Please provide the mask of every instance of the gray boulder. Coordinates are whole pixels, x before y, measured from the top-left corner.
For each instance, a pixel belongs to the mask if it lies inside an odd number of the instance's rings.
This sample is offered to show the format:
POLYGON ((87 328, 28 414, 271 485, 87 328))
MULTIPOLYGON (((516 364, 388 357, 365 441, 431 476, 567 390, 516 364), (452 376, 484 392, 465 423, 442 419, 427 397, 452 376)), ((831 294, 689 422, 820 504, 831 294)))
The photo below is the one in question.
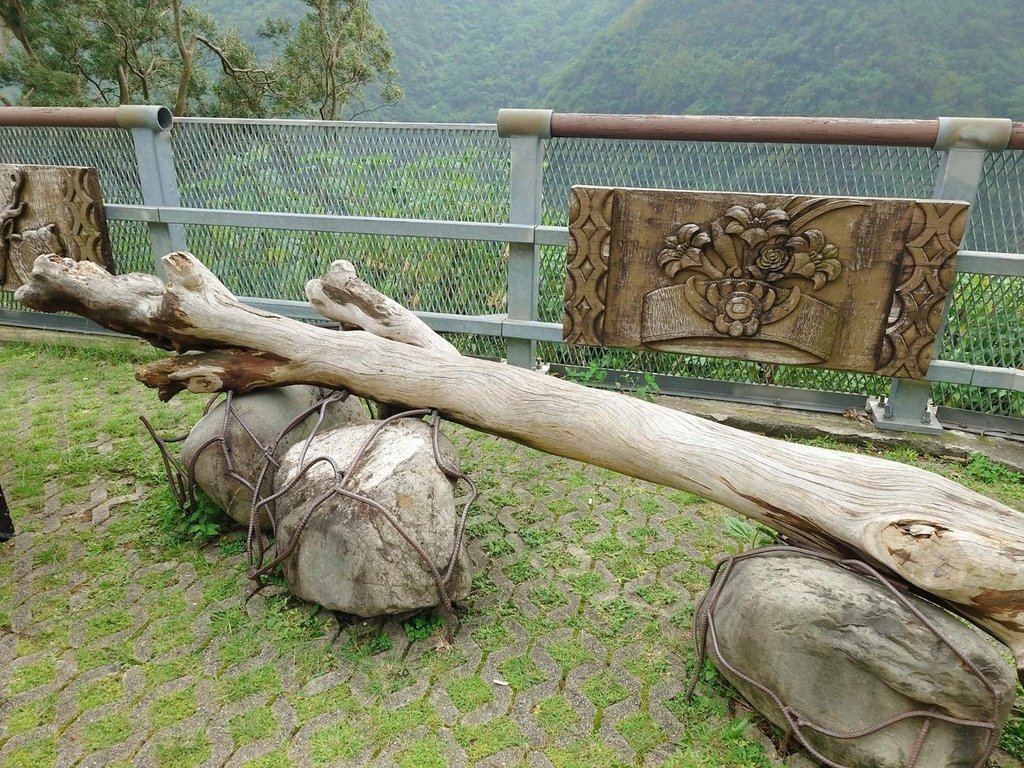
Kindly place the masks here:
MULTIPOLYGON (((380 512, 363 503, 336 494, 314 511, 298 538, 295 552, 283 562, 286 579, 295 595, 334 610, 365 617, 401 613, 437 605, 441 602, 436 583, 423 559, 380 512)), ((443 573, 452 552, 460 510, 456 510, 453 484, 435 462, 430 425, 415 419, 403 419, 386 426, 351 473, 345 488, 374 500, 399 520, 402 527, 430 558, 437 571, 443 573)), ((299 468, 300 446, 295 446, 284 455, 274 483, 281 490, 298 477, 296 483, 278 500, 278 545, 284 547, 293 541, 300 524, 317 500, 332 488, 336 474, 326 462, 313 464, 303 473, 299 468)), ((329 457, 345 472, 378 422, 333 429, 314 438, 305 457, 307 466, 323 455, 329 457)), ((471 579, 469 560, 464 540, 460 546, 447 594, 455 601, 468 597, 471 579)), ((445 466, 458 467, 458 456, 449 441, 441 435, 439 446, 445 466)))
MULTIPOLYGON (((838 733, 854 733, 911 710, 927 710, 965 720, 996 722, 996 739, 1014 701, 1016 678, 1012 666, 1000 656, 993 641, 980 631, 923 599, 908 596, 915 606, 968 657, 995 689, 996 695, 942 642, 878 582, 811 556, 765 554, 734 562, 712 614, 721 655, 731 666, 775 692, 785 705, 819 726, 838 733)), ((867 736, 845 740, 818 734, 806 726, 802 730, 812 746, 828 759, 848 768, 904 768, 920 732, 922 720, 914 717, 867 736)), ((975 767, 986 748, 986 730, 932 720, 917 765, 932 768, 975 767)), ((709 656, 726 678, 769 720, 786 730, 786 719, 769 696, 725 668, 709 647, 709 656)), ((698 610, 698 620, 708 614, 707 600, 698 610)))
MULTIPOLYGON (((265 461, 264 452, 254 439, 264 446, 271 446, 279 434, 294 418, 321 398, 321 389, 312 386, 297 385, 263 390, 232 396, 232 409, 238 418, 229 419, 227 433, 234 471, 256 484, 265 461)), ((195 459, 195 483, 216 504, 238 523, 248 525, 253 496, 247 487, 229 475, 221 446, 209 442, 222 432, 226 402, 222 401, 196 424, 182 445, 182 459, 186 466, 195 459)), ((320 432, 337 426, 368 421, 368 414, 358 398, 350 397, 346 401, 330 404, 320 432)), ((318 418, 315 413, 284 437, 277 451, 278 456, 310 434, 318 418)), ((272 488, 274 469, 269 468, 263 491, 268 496, 272 488)), ((260 523, 264 529, 269 528, 269 518, 263 513, 260 523)))

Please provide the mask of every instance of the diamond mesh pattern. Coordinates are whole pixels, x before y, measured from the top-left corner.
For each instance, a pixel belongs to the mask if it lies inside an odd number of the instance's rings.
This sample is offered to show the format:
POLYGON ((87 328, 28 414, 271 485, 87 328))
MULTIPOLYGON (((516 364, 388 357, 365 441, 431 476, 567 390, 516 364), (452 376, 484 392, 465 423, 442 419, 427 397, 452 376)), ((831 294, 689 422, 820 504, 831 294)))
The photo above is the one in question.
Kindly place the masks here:
MULTIPOLYGON (((176 123, 173 139, 182 206, 282 212, 469 221, 508 221, 509 152, 493 129, 450 126, 414 127, 374 124, 267 123, 183 120, 176 123)), ((188 227, 188 246, 203 258, 231 289, 245 296, 303 300, 303 286, 309 278, 323 273, 334 258, 345 258, 359 264, 361 275, 371 284, 414 310, 469 314, 502 312, 505 305, 505 273, 502 244, 207 227, 188 227)))
POLYGON ((260 122, 231 122, 193 119, 176 121, 173 140, 182 205, 190 207, 220 207, 248 210, 465 221, 508 221, 509 160, 507 145, 493 129, 440 126, 425 128, 381 124, 260 122))
MULTIPOLYGON (((434 126, 185 119, 176 121, 172 137, 182 206, 249 210, 468 221, 508 221, 509 160, 508 144, 489 126, 434 126)), ((929 150, 875 147, 805 146, 559 139, 546 143, 543 223, 564 226, 569 188, 573 183, 766 192, 878 196, 929 197, 938 167, 938 156, 929 150)), ((186 227, 189 244, 234 291, 245 296, 302 300, 304 283, 339 256, 357 262, 366 280, 413 309, 462 314, 488 314, 504 312, 507 263, 504 244, 202 226, 186 227)), ((953 289, 950 315, 943 341, 943 358, 977 364, 1024 367, 1024 280, 959 274, 953 289)), ((889 381, 878 377, 805 368, 621 350, 538 344, 540 358, 550 362, 857 393, 884 394, 889 381)), ((95 165, 98 170, 106 202, 139 205, 141 198, 130 131, 107 129, 0 128, 0 162, 95 165)), ((1024 251, 1024 151, 989 155, 965 248, 1014 252, 1024 251)), ((1001 414, 1022 415, 1024 395, 937 384, 935 398, 942 404, 1001 414)), ((118 271, 153 271, 148 232, 143 223, 111 221, 110 230, 118 271)), ((547 247, 541 250, 540 319, 560 321, 564 275, 564 249, 547 247)), ((501 357, 500 339, 455 335, 464 352, 501 357)), ((20 309, 9 294, 0 292, 0 308, 20 309)))
POLYGON ((971 215, 971 224, 964 243, 964 249, 1017 253, 1024 253, 1024 206, 1020 205, 1024 197, 1024 151, 1007 151, 987 155, 984 168, 984 175, 971 215))
POLYGON ((546 155, 544 206, 546 223, 565 225, 569 188, 574 184, 805 194, 916 197, 930 196, 938 166, 938 156, 930 150, 880 147, 631 141, 581 139, 560 139, 549 142, 546 155))
POLYGON ((0 163, 96 166, 105 202, 113 204, 141 204, 142 200, 131 135, 129 131, 118 129, 85 129, 0 127, 0 163))
POLYGON ((205 226, 188 226, 185 231, 189 246, 234 293, 241 296, 304 301, 304 286, 310 278, 324 274, 333 259, 344 258, 358 264, 360 276, 371 285, 413 310, 465 314, 489 314, 505 312, 505 266, 501 260, 502 244, 415 238, 406 238, 205 226))

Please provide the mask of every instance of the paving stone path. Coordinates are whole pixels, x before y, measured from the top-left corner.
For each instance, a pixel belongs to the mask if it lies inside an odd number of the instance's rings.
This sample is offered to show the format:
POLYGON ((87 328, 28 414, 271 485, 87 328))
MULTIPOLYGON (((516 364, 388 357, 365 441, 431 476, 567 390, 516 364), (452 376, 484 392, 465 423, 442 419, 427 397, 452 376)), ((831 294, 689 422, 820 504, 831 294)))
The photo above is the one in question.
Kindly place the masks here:
POLYGON ((710 567, 731 541, 722 534, 724 510, 701 500, 462 429, 449 430, 483 493, 467 529, 476 578, 452 644, 443 643, 436 615, 368 622, 335 617, 293 600, 279 582, 247 602, 242 532, 229 532, 198 548, 167 534, 168 494, 162 489, 156 451, 130 422, 131 411, 160 412, 162 430, 184 429, 197 412, 198 404, 158 406, 150 393, 117 384, 126 412, 119 416, 75 404, 76 390, 69 383, 26 381, 15 431, 25 453, 0 459, 0 479, 11 501, 19 535, 0 547, 0 764, 11 768, 57 766, 551 766, 809 766, 801 755, 780 758, 769 738, 730 709, 721 684, 707 674, 696 700, 683 700, 693 663, 689 632, 694 595, 706 586, 710 567), (56 447, 53 470, 35 489, 24 467, 31 452, 56 447), (92 438, 83 447, 66 438, 78 429, 92 438))

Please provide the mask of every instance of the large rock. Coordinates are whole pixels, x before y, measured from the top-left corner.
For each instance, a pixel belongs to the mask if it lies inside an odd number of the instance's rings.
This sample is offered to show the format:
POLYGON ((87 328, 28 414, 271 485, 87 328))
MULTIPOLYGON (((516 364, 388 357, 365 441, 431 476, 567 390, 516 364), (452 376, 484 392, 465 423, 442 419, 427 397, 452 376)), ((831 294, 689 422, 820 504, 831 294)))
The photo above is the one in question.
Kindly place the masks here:
MULTIPOLYGON (((721 655, 731 666, 775 692, 784 704, 811 722, 834 732, 853 733, 912 710, 929 710, 960 719, 995 722, 1000 730, 1008 716, 1014 699, 1016 679, 1012 668, 985 634, 930 603, 910 595, 910 601, 970 659, 995 689, 995 696, 940 639, 877 582, 811 556, 763 554, 734 562, 712 614, 721 655)), ((829 760, 851 768, 904 768, 923 723, 914 717, 862 738, 843 740, 823 736, 804 726, 802 730, 810 743, 829 760)), ((933 720, 916 766, 932 768, 974 767, 986 749, 986 730, 933 720)), ((785 730, 787 721, 769 696, 725 668, 709 646, 709 655, 722 673, 764 716, 785 730)), ((702 618, 708 608, 706 599, 698 614, 702 618)))
MULTIPOLYGON (((380 512, 363 503, 336 494, 315 511, 302 531, 295 552, 283 562, 285 575, 294 594, 327 608, 364 617, 406 612, 440 604, 438 587, 423 559, 380 512)), ((442 575, 453 548, 458 520, 453 485, 435 461, 430 425, 415 419, 403 419, 386 426, 351 473, 345 488, 375 500, 399 520, 402 527, 430 558, 442 575)), ((301 474, 297 482, 278 502, 278 544, 283 547, 292 541, 301 521, 318 499, 332 488, 336 475, 326 462, 315 463, 304 473, 299 472, 300 445, 285 453, 274 484, 280 490, 301 474)), ((321 456, 328 456, 345 472, 378 422, 333 429, 314 438, 305 457, 307 466, 321 456)), ((447 593, 456 601, 468 596, 471 580, 468 553, 462 541, 447 593)), ((439 446, 444 466, 458 467, 458 456, 449 441, 441 435, 439 446)))
MULTIPOLYGON (((260 445, 270 447, 283 429, 298 415, 322 398, 320 387, 296 385, 232 396, 232 409, 237 418, 229 418, 227 434, 234 470, 252 484, 256 483, 265 462, 265 454, 260 445)), ((226 401, 222 401, 196 424, 182 445, 182 459, 186 466, 194 460, 195 482, 208 497, 238 523, 248 525, 253 495, 246 486, 229 475, 221 444, 209 442, 220 434, 223 427, 226 401)), ((349 397, 344 401, 331 404, 320 427, 320 432, 342 425, 368 421, 368 416, 364 407, 356 397, 349 397)), ((318 419, 315 413, 284 437, 277 450, 278 456, 309 435, 318 419)), ((275 469, 269 468, 263 490, 264 495, 270 495, 275 469)), ((261 526, 266 529, 269 524, 268 515, 261 514, 261 526)))

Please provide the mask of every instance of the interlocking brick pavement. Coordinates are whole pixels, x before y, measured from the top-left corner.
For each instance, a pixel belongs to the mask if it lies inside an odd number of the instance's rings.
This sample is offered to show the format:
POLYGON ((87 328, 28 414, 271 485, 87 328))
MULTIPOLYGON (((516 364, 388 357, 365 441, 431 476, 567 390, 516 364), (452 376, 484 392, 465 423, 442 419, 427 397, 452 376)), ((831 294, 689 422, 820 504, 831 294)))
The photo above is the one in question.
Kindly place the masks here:
POLYGON ((279 582, 247 601, 242 532, 232 530, 201 547, 175 542, 161 521, 167 502, 155 450, 139 428, 127 427, 134 412, 159 413, 162 432, 184 431, 201 404, 163 405, 110 371, 86 383, 115 390, 117 413, 80 401, 74 384, 11 374, 1 383, 15 389, 15 407, 4 412, 14 444, 27 452, 0 458, 0 479, 11 500, 19 535, 0 547, 0 764, 11 768, 57 766, 571 766, 802 766, 800 755, 783 759, 757 727, 736 728, 720 683, 706 680, 693 703, 682 699, 693 665, 689 633, 693 602, 723 549, 722 520, 727 511, 691 496, 555 457, 461 428, 447 428, 483 493, 467 526, 476 579, 450 646, 432 626, 420 633, 400 619, 368 621, 338 618, 291 599, 279 582), (30 451, 53 452, 51 474, 40 485, 23 470, 30 451))

